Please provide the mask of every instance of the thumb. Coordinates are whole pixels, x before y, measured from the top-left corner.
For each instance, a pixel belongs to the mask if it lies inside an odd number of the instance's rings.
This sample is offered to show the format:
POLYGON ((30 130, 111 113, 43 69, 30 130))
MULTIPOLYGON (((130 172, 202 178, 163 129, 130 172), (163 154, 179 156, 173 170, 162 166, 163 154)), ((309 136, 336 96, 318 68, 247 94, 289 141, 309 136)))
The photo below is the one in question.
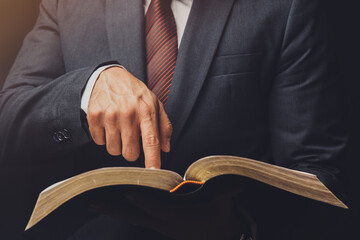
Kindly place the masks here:
POLYGON ((163 104, 159 101, 159 124, 160 138, 160 142, 162 151, 166 152, 170 152, 170 141, 173 130, 172 125, 165 111, 163 104))

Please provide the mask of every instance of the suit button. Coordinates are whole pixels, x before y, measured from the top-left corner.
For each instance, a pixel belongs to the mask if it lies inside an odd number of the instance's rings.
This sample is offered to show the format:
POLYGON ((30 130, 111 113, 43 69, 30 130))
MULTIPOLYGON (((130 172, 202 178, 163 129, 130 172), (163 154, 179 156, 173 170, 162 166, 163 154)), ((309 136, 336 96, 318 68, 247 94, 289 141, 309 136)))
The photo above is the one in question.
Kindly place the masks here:
POLYGON ((63 129, 62 132, 63 135, 66 140, 71 140, 72 138, 71 134, 70 134, 69 130, 65 129, 63 129))
POLYGON ((70 130, 64 129, 57 131, 53 134, 53 139, 57 142, 63 142, 68 141, 72 139, 72 137, 69 131, 70 130))
POLYGON ((63 131, 58 131, 54 133, 53 138, 56 142, 63 142, 65 139, 65 137, 63 133, 61 132, 63 131))

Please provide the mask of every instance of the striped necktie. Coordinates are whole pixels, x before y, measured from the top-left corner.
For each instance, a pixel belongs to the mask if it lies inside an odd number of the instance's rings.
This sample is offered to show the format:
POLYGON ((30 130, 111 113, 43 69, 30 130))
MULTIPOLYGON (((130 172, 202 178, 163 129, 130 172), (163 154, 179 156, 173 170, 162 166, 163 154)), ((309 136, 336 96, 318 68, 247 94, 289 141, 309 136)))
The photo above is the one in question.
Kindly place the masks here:
POLYGON ((176 23, 171 8, 171 0, 152 0, 145 17, 146 25, 146 46, 147 64, 148 86, 155 94, 161 102, 165 105, 167 100, 169 91, 175 68, 178 50, 177 35, 176 23))

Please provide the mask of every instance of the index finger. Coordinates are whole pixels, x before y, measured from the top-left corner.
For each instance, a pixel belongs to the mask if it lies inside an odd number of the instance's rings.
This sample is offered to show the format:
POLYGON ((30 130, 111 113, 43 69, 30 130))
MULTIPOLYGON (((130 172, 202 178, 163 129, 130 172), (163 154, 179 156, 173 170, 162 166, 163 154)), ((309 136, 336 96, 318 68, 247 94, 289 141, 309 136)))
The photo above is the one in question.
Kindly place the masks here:
POLYGON ((142 136, 143 147, 145 158, 145 168, 153 168, 160 169, 161 165, 161 153, 159 135, 158 122, 157 117, 155 109, 154 111, 145 111, 140 118, 140 128, 142 136))

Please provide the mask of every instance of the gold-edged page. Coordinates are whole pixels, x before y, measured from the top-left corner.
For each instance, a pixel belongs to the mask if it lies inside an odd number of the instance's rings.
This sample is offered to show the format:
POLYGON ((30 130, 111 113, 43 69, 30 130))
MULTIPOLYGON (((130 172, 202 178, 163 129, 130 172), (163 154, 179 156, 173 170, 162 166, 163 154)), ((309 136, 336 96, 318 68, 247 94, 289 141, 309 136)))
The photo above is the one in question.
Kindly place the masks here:
POLYGON ((205 182, 208 180, 217 176, 226 175, 238 175, 250 178, 261 182, 295 194, 343 208, 347 208, 347 206, 336 197, 315 175, 278 166, 250 159, 232 156, 211 156, 200 159, 192 164, 187 170, 184 177, 185 180, 193 180, 205 182))
POLYGON ((159 189, 169 191, 183 181, 183 178, 178 174, 172 171, 151 169, 126 167, 112 167, 108 168, 103 168, 90 171, 80 174, 60 182, 56 183, 42 191, 39 196, 31 217, 26 228, 26 230, 33 226, 57 208, 69 200, 80 194, 90 190, 106 186, 123 185, 132 185, 150 187, 159 189))

